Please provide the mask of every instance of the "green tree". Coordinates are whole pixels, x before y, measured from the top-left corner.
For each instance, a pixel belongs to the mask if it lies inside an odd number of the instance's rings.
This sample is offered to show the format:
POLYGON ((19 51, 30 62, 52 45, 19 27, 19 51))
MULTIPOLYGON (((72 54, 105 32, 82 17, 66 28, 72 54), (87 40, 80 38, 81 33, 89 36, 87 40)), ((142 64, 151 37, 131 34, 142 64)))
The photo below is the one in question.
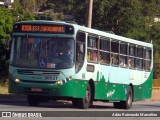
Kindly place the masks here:
POLYGON ((159 60, 160 56, 160 50, 155 50, 154 53, 154 78, 159 79, 160 77, 160 58, 159 60))
POLYGON ((33 12, 38 12, 43 6, 44 5, 46 4, 47 0, 22 0, 21 3, 21 4, 23 7, 23 8, 26 12, 30 12, 35 13, 33 12))
POLYGON ((41 18, 49 20, 71 20, 71 19, 74 15, 73 16, 74 10, 73 8, 74 6, 73 2, 74 3, 78 0, 64 0, 66 1, 62 0, 57 0, 59 1, 55 0, 49 0, 45 3, 47 4, 42 4, 48 6, 43 9, 48 9, 46 10, 45 10, 44 15, 41 15, 41 18))
POLYGON ((63 13, 53 13, 52 10, 45 10, 43 14, 42 15, 38 15, 37 14, 36 19, 45 20, 49 20, 54 21, 63 20, 64 18, 64 17, 63 13))
MULTIPOLYGON (((10 38, 10 34, 11 34, 14 22, 21 20, 29 20, 34 19, 34 15, 30 13, 27 13, 23 8, 19 2, 19 0, 15 0, 15 1, 12 6, 12 9, 4 8, 5 7, 0 7, 0 74, 2 69, 3 69, 3 71, 7 69, 9 60, 9 47, 8 49, 5 45, 7 37, 8 38, 10 38)), ((3 73, 5 73, 4 71, 3 73)))
POLYGON ((156 23, 158 24, 154 24, 151 28, 150 33, 150 35, 153 41, 154 47, 154 78, 158 78, 156 79, 160 78, 160 58, 159 60, 160 56, 160 23, 156 23))
POLYGON ((12 15, 9 9, 4 8, 0 8, 0 73, 2 69, 4 71, 5 71, 5 67, 6 68, 8 64, 7 65, 8 61, 8 50, 5 45, 6 42, 5 42, 7 38, 11 37, 10 36, 11 30, 12 32, 13 20, 12 15))
POLYGON ((34 13, 35 12, 35 8, 36 4, 35 0, 22 0, 21 3, 23 7, 23 8, 26 12, 30 12, 34 13))
POLYGON ((17 22, 15 21, 29 20, 34 20, 35 19, 35 15, 31 12, 30 13, 29 8, 25 9, 19 1, 20 0, 15 0, 13 4, 12 5, 12 9, 11 10, 13 17, 14 21, 17 22))

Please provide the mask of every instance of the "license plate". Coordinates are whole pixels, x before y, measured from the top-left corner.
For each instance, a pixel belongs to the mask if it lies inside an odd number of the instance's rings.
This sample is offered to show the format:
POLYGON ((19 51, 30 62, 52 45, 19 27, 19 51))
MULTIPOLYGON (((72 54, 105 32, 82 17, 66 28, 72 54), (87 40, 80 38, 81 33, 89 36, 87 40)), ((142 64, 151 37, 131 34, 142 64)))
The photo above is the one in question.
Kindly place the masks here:
POLYGON ((47 80, 57 80, 57 76, 44 76, 44 79, 47 80))
POLYGON ((36 92, 42 92, 42 89, 40 88, 31 88, 31 91, 36 92))

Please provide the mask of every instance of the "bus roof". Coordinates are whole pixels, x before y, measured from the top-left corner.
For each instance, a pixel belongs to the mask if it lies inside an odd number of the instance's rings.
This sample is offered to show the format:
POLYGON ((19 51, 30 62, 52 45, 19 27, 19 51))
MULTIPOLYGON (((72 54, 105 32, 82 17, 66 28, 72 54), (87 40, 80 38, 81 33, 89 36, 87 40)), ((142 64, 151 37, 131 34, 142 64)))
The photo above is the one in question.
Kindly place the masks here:
POLYGON ((19 24, 22 23, 28 23, 43 24, 53 24, 66 25, 70 25, 74 26, 74 27, 78 32, 78 30, 93 34, 109 38, 115 40, 120 40, 120 41, 129 43, 134 44, 141 45, 139 46, 153 47, 153 44, 151 43, 144 42, 137 40, 121 36, 113 34, 113 33, 102 31, 91 28, 90 28, 76 24, 75 22, 70 22, 60 21, 56 21, 40 20, 32 20, 28 21, 25 21, 15 22, 19 24))

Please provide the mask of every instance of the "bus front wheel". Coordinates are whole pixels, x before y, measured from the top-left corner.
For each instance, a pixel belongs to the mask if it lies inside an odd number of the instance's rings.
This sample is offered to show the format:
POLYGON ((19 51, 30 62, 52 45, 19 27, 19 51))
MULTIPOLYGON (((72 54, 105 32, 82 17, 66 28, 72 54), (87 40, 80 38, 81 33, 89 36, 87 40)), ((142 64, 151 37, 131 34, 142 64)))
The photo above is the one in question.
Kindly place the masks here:
POLYGON ((34 95, 29 95, 27 96, 28 102, 28 104, 31 106, 38 106, 40 101, 39 102, 39 97, 34 95))
POLYGON ((89 108, 91 101, 91 89, 89 84, 88 83, 86 91, 86 95, 85 98, 80 98, 79 101, 79 108, 84 109, 85 109, 89 108))

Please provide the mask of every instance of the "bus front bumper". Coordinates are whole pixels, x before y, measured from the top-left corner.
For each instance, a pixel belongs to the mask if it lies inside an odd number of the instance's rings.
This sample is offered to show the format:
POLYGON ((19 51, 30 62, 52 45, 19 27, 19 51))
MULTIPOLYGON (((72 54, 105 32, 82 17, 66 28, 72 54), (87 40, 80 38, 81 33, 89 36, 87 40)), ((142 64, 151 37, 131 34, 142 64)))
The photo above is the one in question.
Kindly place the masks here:
POLYGON ((87 82, 83 80, 78 80, 74 79, 70 80, 69 81, 65 83, 60 83, 62 82, 58 81, 52 84, 53 83, 37 83, 23 82, 21 81, 17 83, 11 79, 9 81, 9 93, 19 94, 28 95, 38 95, 45 96, 62 97, 66 97, 79 98, 83 98, 85 97, 86 85, 87 82))

